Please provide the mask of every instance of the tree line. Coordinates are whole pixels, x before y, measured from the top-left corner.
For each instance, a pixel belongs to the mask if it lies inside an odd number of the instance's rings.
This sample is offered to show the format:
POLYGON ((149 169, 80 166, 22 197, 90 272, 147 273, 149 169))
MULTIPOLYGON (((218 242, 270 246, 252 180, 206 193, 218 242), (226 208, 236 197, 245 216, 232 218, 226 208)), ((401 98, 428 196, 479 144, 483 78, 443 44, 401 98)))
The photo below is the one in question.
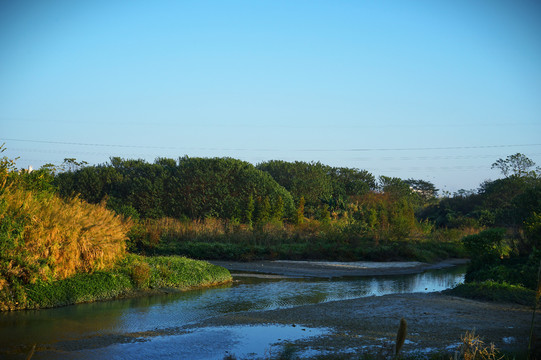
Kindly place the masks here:
MULTIPOLYGON (((136 218, 153 218, 170 217, 182 219, 222 218, 250 224, 271 221, 301 223, 305 217, 324 220, 331 217, 342 217, 357 218, 370 207, 374 209, 388 207, 391 200, 401 203, 409 212, 435 199, 437 191, 433 184, 420 180, 404 180, 382 176, 378 179, 368 171, 351 168, 327 166, 318 162, 289 162, 275 160, 261 163, 255 166, 247 162, 231 158, 194 158, 185 156, 178 159, 158 158, 152 164, 142 160, 132 160, 113 157, 108 163, 93 166, 77 163, 72 159, 67 159, 65 170, 55 174, 53 183, 61 195, 67 197, 77 194, 90 203, 106 202, 108 207, 119 213, 136 218), (373 193, 385 193, 387 197, 375 198, 373 193)), ((396 209, 390 209, 388 213, 397 213, 396 209)))

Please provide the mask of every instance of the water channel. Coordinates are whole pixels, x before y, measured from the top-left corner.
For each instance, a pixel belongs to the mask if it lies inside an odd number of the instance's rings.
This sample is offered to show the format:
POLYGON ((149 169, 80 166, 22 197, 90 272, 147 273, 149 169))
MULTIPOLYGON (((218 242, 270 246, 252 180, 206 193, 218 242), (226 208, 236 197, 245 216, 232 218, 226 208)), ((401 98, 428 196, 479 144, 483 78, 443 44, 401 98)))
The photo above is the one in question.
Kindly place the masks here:
POLYGON ((439 291, 453 287, 464 280, 465 266, 428 271, 421 274, 356 278, 335 278, 331 279, 299 278, 263 279, 237 275, 233 284, 216 288, 112 301, 83 304, 54 309, 0 313, 0 359, 25 359, 35 343, 37 347, 32 359, 134 359, 138 358, 169 359, 223 359, 226 354, 233 353, 240 358, 266 357, 276 342, 293 341, 301 337, 321 335, 330 330, 295 327, 268 326, 246 327, 239 326, 223 327, 196 327, 199 322, 212 317, 245 311, 277 309, 324 302, 397 293, 430 292, 439 291))

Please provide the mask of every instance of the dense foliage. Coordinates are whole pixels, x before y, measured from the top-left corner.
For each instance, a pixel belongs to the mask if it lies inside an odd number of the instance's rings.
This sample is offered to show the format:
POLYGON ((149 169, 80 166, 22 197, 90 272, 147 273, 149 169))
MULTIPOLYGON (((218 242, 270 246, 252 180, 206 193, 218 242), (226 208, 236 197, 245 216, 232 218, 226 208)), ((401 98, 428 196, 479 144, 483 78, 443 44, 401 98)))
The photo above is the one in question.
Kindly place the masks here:
POLYGON ((232 219, 245 222, 250 222, 260 219, 269 220, 274 218, 279 221, 294 215, 294 206, 291 194, 275 182, 270 175, 257 169, 249 163, 229 158, 195 158, 183 157, 177 161, 161 158, 151 164, 141 160, 123 160, 119 158, 112 158, 109 164, 85 167, 75 171, 64 172, 57 175, 55 181, 62 195, 67 196, 75 193, 91 203, 98 203, 106 198, 109 207, 120 213, 134 217, 151 218, 171 217, 179 218, 202 219, 212 217, 232 219))
POLYGON ((493 167, 501 170, 504 178, 484 182, 476 192, 461 192, 452 197, 445 198, 435 204, 423 209, 422 216, 438 225, 452 228, 468 226, 479 228, 484 231, 464 238, 463 243, 472 258, 466 277, 468 289, 477 286, 481 289, 496 289, 494 283, 502 285, 497 289, 515 289, 517 286, 532 290, 538 290, 539 284, 538 274, 541 263, 541 180, 539 169, 529 170, 536 164, 522 154, 516 154, 494 162, 493 167))
POLYGON ((332 167, 316 162, 307 163, 299 161, 291 162, 273 160, 259 164, 257 168, 269 173, 277 182, 290 192, 297 205, 302 197, 304 200, 305 210, 309 216, 317 214, 317 209, 323 206, 327 206, 332 210, 344 209, 349 197, 363 195, 376 188, 376 181, 374 176, 365 170, 340 167, 332 167))

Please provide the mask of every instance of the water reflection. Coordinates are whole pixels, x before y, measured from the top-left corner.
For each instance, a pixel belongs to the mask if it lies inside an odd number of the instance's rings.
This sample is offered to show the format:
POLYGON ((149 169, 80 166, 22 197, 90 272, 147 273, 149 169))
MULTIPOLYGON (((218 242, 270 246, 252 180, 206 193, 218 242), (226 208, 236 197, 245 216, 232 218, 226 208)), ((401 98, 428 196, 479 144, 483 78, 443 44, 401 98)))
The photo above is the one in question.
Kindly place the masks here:
MULTIPOLYGON (((275 309, 338 300, 385 294, 440 291, 454 286, 464 280, 465 266, 450 269, 431 271, 422 274, 363 278, 325 279, 259 279, 239 276, 234 284, 217 288, 122 300, 77 305, 61 308, 37 311, 26 311, 0 314, 0 357, 26 358, 23 355, 13 355, 13 351, 29 349, 33 344, 38 343, 38 348, 55 348, 55 343, 93 337, 111 337, 167 329, 178 329, 186 325, 196 323, 204 319, 222 314, 242 311, 275 309)), ((38 359, 46 354, 37 352, 34 358, 38 359)), ((76 353, 72 352, 70 357, 81 358, 76 353)))

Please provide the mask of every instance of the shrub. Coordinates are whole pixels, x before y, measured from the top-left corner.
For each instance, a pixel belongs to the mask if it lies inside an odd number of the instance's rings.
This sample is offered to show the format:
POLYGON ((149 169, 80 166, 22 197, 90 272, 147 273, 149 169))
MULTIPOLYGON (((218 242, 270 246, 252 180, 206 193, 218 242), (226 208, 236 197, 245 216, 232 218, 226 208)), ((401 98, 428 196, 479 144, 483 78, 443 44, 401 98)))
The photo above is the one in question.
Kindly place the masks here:
POLYGON ((467 251, 469 252, 472 259, 471 266, 472 269, 477 269, 489 265, 498 263, 500 259, 508 255, 510 251, 510 249, 504 241, 505 229, 493 228, 484 231, 478 234, 466 236, 462 241, 467 251))

